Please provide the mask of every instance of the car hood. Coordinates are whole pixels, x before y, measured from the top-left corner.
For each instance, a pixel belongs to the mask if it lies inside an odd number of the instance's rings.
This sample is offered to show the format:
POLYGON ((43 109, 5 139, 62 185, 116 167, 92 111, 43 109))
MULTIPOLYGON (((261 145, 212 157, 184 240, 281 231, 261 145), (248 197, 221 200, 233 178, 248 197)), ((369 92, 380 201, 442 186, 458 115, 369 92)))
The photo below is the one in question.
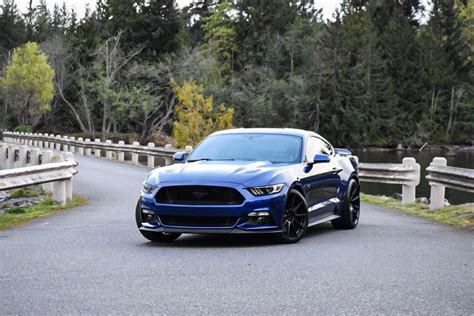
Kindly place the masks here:
POLYGON ((284 170, 288 169, 292 165, 284 164, 276 164, 266 161, 259 162, 239 161, 197 161, 197 162, 177 164, 156 169, 151 172, 147 180, 148 183, 155 184, 169 182, 177 182, 185 184, 194 184, 224 182, 236 183, 248 186, 254 186, 272 184, 284 170))

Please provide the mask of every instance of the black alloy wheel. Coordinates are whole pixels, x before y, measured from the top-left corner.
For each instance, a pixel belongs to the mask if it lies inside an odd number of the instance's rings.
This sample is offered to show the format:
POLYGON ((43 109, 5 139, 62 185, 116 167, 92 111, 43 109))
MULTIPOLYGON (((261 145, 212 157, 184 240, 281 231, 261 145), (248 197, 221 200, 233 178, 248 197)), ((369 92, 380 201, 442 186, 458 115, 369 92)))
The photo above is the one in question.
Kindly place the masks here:
POLYGON ((302 238, 306 231, 308 226, 308 214, 307 205, 304 196, 298 191, 293 189, 288 192, 286 204, 285 209, 283 215, 283 221, 282 226, 283 230, 279 236, 279 241, 283 243, 296 243, 302 238))
POLYGON ((333 227, 339 229, 353 229, 358 225, 360 216, 360 188, 357 182, 353 178, 349 182, 345 200, 343 206, 341 217, 332 221, 333 227))

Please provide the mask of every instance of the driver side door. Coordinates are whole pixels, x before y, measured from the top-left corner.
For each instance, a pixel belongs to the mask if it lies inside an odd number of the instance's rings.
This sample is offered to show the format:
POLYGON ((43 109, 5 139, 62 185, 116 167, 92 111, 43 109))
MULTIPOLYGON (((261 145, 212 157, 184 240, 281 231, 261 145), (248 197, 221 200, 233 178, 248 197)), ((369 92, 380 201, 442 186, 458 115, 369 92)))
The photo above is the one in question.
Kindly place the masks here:
POLYGON ((335 200, 340 181, 332 146, 320 138, 312 136, 308 138, 306 146, 305 155, 306 164, 305 169, 305 176, 302 181, 306 196, 309 214, 310 219, 320 217, 335 211, 335 200), (316 154, 324 154, 330 156, 330 161, 321 163, 312 163, 316 154))

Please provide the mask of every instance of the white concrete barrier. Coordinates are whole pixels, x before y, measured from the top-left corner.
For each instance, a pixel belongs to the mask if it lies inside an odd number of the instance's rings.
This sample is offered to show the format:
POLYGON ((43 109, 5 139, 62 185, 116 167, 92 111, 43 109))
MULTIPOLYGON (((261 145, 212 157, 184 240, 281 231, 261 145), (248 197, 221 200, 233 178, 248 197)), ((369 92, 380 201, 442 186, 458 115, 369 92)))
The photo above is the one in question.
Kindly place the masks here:
POLYGON ((447 162, 446 158, 440 157, 435 157, 427 169, 428 174, 426 177, 430 186, 430 210, 436 210, 444 207, 445 193, 445 188, 447 187, 458 190, 469 192, 474 192, 474 169, 454 167, 447 166, 447 162))
POLYGON ((397 184, 402 185, 402 204, 415 203, 416 195, 416 187, 420 181, 420 166, 413 157, 407 157, 402 159, 402 164, 382 163, 359 163, 359 175, 360 181, 393 184, 397 184))
MULTIPOLYGON (((10 132, 7 131, 2 134, 5 141, 19 143, 31 140, 36 140, 39 144, 43 143, 45 147, 58 150, 62 148, 71 151, 79 153, 81 155, 101 157, 101 151, 105 151, 105 158, 111 160, 117 159, 122 162, 126 161, 126 153, 130 154, 132 164, 141 165, 139 161, 140 156, 147 156, 147 166, 151 168, 155 168, 155 158, 159 158, 163 159, 165 165, 169 165, 173 163, 173 156, 178 150, 169 144, 161 148, 156 146, 152 143, 142 146, 137 142, 130 144, 125 144, 122 140, 115 144, 108 140, 101 142, 100 139, 96 139, 92 142, 88 139, 69 137, 58 135, 38 134, 10 132)), ((190 153, 194 147, 186 146, 183 151, 190 153)))
MULTIPOLYGON (((52 192, 54 201, 64 204, 72 198, 72 192, 73 188, 72 181, 73 176, 77 173, 77 164, 74 160, 73 154, 69 152, 54 154, 51 150, 42 150, 39 148, 30 148, 25 145, 16 146, 15 144, 0 144, 0 190, 8 190, 33 185, 41 185, 46 192, 52 192)), ((40 144, 38 140, 36 144, 40 144)))

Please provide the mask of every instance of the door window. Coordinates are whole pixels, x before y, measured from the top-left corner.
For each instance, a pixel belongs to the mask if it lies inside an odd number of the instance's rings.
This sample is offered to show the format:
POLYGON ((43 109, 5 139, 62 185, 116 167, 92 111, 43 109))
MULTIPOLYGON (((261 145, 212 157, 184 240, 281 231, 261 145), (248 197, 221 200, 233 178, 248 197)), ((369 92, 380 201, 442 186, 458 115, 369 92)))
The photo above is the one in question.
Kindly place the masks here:
POLYGON ((306 161, 312 161, 314 158, 316 154, 322 154, 331 155, 330 151, 328 151, 326 143, 320 139, 315 137, 310 137, 307 142, 306 153, 306 161))

